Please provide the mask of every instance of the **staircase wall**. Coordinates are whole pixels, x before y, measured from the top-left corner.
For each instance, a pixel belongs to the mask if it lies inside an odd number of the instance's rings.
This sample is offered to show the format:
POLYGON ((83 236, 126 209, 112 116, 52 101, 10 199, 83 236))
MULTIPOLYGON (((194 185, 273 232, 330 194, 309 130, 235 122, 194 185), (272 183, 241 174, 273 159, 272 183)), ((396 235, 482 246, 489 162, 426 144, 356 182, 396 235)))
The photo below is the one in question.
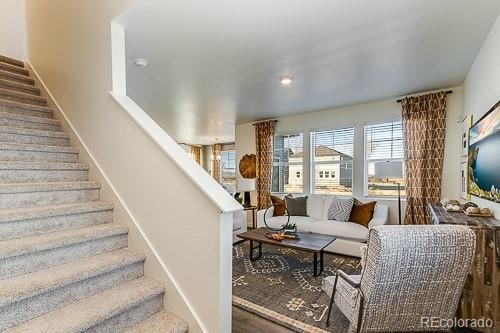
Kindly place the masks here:
POLYGON ((18 59, 24 59, 25 55, 25 45, 26 41, 25 24, 25 0, 2 0, 0 3, 0 54, 18 59))
POLYGON ((147 253, 146 275, 161 281, 166 287, 165 308, 185 318, 190 326, 190 332, 226 332, 230 331, 232 213, 221 211, 173 160, 108 94, 112 87, 110 21, 133 1, 127 0, 95 0, 77 1, 55 0, 26 0, 28 46, 27 59, 35 73, 34 78, 42 79, 41 86, 46 88, 44 92, 57 111, 55 117, 63 121, 63 130, 69 132, 71 145, 81 148, 81 161, 90 164, 90 178, 102 183, 101 198, 115 204, 115 222, 129 225, 129 246, 147 253))

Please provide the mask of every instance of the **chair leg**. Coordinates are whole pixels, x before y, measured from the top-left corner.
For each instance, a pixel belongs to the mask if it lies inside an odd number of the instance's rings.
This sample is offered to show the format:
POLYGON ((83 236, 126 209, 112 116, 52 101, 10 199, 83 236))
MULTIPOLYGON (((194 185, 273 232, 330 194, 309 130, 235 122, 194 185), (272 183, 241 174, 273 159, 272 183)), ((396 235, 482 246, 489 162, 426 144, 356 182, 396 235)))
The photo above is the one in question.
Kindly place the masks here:
POLYGON ((327 316, 327 320, 326 324, 328 328, 329 326, 329 324, 332 307, 333 306, 336 289, 337 282, 338 278, 338 275, 336 275, 334 282, 334 284, 331 297, 330 302, 329 308, 327 316))
POLYGON ((363 305, 364 297, 360 289, 360 301, 358 317, 357 324, 356 332, 359 333, 361 332, 362 317, 363 305))

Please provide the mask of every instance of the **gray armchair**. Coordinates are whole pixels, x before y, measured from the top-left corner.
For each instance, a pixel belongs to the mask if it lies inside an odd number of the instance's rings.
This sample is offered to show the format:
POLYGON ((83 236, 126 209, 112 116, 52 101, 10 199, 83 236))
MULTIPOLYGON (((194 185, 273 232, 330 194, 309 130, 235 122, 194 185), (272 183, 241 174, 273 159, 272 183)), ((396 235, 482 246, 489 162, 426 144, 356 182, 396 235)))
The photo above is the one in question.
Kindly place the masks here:
POLYGON ((370 230, 366 256, 361 275, 351 276, 338 269, 336 276, 327 277, 323 281, 323 290, 332 298, 327 319, 328 326, 333 301, 350 322, 349 332, 389 332, 444 331, 449 327, 436 327, 436 322, 431 322, 431 318, 445 319, 441 323, 449 323, 445 320, 454 318, 462 290, 474 255, 475 245, 475 235, 468 227, 451 225, 429 226, 378 226, 370 230))

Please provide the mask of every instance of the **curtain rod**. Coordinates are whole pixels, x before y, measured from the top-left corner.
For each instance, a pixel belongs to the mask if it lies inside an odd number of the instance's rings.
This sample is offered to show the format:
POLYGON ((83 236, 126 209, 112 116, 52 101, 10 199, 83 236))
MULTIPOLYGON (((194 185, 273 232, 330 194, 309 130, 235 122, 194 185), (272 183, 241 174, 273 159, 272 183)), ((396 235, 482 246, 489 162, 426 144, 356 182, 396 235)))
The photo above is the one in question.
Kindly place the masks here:
MULTIPOLYGON (((449 94, 450 94, 454 91, 451 90, 449 90, 444 93, 449 94)), ((399 99, 395 102, 400 103, 402 102, 402 99, 399 99)))
POLYGON ((277 120, 266 120, 262 121, 259 121, 252 124, 254 126, 258 123, 267 122, 268 121, 272 121, 276 123, 277 122, 279 121, 277 120))

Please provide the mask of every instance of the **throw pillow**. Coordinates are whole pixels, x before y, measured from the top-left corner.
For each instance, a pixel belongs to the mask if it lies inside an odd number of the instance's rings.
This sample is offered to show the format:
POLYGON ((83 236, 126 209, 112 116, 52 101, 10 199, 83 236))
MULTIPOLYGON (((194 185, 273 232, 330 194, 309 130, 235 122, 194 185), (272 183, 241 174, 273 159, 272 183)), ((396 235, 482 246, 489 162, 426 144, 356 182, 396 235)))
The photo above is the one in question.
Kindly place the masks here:
POLYGON ((271 195, 270 198, 273 205, 275 205, 273 212, 273 217, 280 216, 284 216, 286 212, 285 207, 286 207, 286 203, 285 198, 288 197, 292 197, 292 194, 288 194, 288 195, 283 198, 283 199, 277 196, 271 195))
POLYGON ((364 203, 354 198, 354 204, 351 213, 349 221, 360 224, 367 227, 373 216, 374 210, 377 201, 375 201, 364 203))
POLYGON ((354 198, 344 199, 334 198, 331 203, 328 212, 328 219, 331 220, 341 221, 345 222, 349 221, 349 219, 354 202, 354 198))
POLYGON ((299 197, 295 198, 291 197, 285 197, 286 203, 287 208, 290 216, 308 216, 307 213, 307 196, 303 197, 299 197))

